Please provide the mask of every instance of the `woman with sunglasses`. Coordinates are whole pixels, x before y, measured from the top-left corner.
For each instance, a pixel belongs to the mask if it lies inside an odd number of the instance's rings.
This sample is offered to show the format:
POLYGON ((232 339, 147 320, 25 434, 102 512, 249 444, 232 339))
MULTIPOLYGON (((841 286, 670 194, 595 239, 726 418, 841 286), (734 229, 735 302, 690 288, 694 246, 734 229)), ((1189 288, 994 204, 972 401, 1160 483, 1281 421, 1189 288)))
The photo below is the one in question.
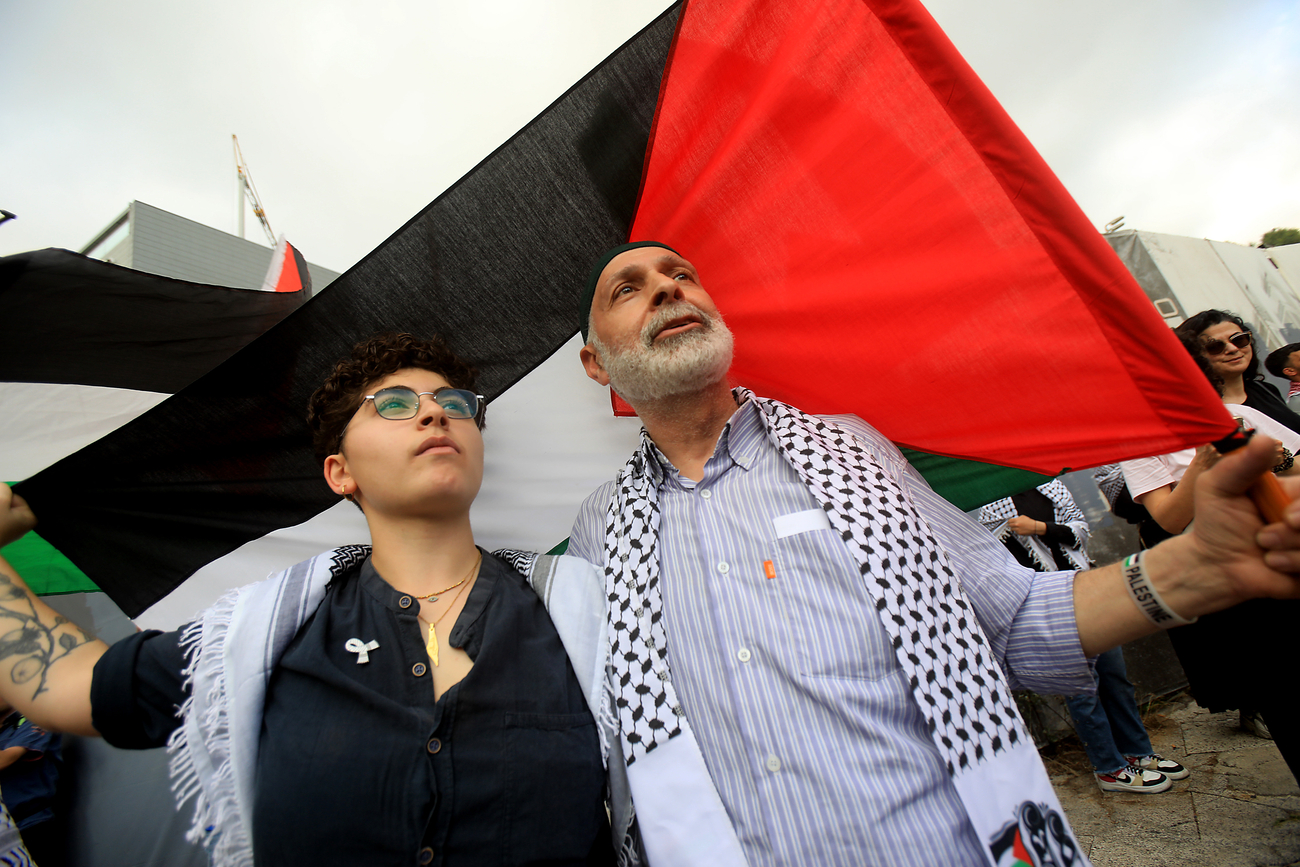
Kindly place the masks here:
POLYGON ((1210 309, 1191 316, 1174 330, 1180 337, 1197 341, 1214 372, 1223 382, 1222 396, 1225 404, 1243 405, 1263 413, 1296 433, 1300 433, 1300 415, 1290 409, 1275 388, 1265 381, 1259 371, 1259 359, 1255 351, 1253 335, 1239 316, 1226 311, 1210 309))
MULTIPOLYGON (((1215 464, 1221 456, 1211 444, 1163 455, 1120 462, 1125 481, 1134 502, 1146 509, 1151 518, 1138 524, 1143 547, 1151 547, 1163 540, 1184 531, 1193 519, 1192 494, 1196 478, 1215 464)), ((1181 328, 1174 330, 1187 351, 1233 415, 1245 426, 1278 441, 1278 463, 1275 472, 1290 474, 1300 472, 1292 456, 1300 450, 1300 435, 1262 410, 1247 404, 1242 390, 1250 357, 1250 335, 1237 339, 1245 348, 1245 353, 1226 338, 1203 337, 1197 332, 1185 333, 1181 328), (1219 350, 1218 355, 1210 355, 1205 348, 1207 344, 1219 350), (1214 346, 1214 341, 1231 346, 1234 352, 1214 346), (1235 378, 1227 380, 1224 373, 1235 378)), ((1227 322, 1209 327, 1215 333, 1224 333, 1227 322)), ((1229 316, 1218 311, 1207 311, 1197 317, 1213 314, 1229 316)), ((1263 389, 1270 389, 1266 383, 1258 382, 1263 389)))
MULTIPOLYGON (((142 632, 107 648, 64 621, 29 594, 7 563, 0 561, 0 616, 48 636, 47 651, 19 659, 0 646, 0 692, 30 716, 61 730, 102 735, 114 745, 139 748, 171 744, 173 787, 181 796, 197 795, 191 838, 203 844, 216 864, 609 864, 615 861, 605 805, 601 738, 559 636, 535 592, 508 563, 476 547, 468 513, 482 481, 484 399, 473 391, 475 372, 439 342, 402 335, 382 335, 354 347, 310 400, 308 416, 326 484, 363 510, 374 548, 342 547, 229 595, 176 633, 142 632)), ((35 517, 6 486, 0 486, 0 546, 33 526, 35 517)))
MULTIPOLYGON (((1296 703, 1300 685, 1284 679, 1292 668, 1276 669, 1275 660, 1290 658, 1290 636, 1300 618, 1300 600, 1251 600, 1232 609, 1203 616, 1197 622, 1168 632, 1197 703, 1213 711, 1240 708, 1242 726, 1274 740, 1295 777, 1300 783, 1300 707, 1296 703)), ((1242 387, 1252 383, 1253 357, 1250 338, 1236 317, 1219 311, 1207 311, 1192 319, 1224 318, 1202 330, 1176 328, 1184 347, 1242 425, 1278 441, 1277 474, 1300 473, 1294 455, 1300 452, 1300 435, 1262 410, 1244 402, 1242 387)), ((1191 495, 1196 477, 1219 460, 1219 453, 1209 444, 1167 455, 1121 462, 1124 478, 1135 503, 1145 507, 1152 517, 1138 524, 1142 546, 1148 548, 1185 530, 1194 517, 1191 495)))

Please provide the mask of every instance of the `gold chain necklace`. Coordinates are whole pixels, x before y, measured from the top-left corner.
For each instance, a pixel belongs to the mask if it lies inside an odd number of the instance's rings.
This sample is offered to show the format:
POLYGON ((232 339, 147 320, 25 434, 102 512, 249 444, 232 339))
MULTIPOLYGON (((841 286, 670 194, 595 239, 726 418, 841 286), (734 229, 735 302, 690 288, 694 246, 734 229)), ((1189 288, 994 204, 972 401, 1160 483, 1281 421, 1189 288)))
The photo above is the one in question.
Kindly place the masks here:
POLYGON ((479 552, 475 563, 467 574, 458 582, 446 588, 422 596, 418 595, 413 595, 414 599, 436 603, 441 595, 459 587, 465 583, 478 567, 481 562, 481 552, 479 552))
MULTIPOLYGON (((439 644, 436 633, 436 627, 449 613, 455 606, 456 602, 465 589, 460 585, 464 585, 477 570, 481 564, 481 551, 475 565, 462 581, 452 587, 460 587, 446 609, 436 620, 429 622, 426 643, 426 651, 432 663, 435 667, 439 666, 439 644)), ((417 615, 419 620, 424 621, 423 616, 417 615)))

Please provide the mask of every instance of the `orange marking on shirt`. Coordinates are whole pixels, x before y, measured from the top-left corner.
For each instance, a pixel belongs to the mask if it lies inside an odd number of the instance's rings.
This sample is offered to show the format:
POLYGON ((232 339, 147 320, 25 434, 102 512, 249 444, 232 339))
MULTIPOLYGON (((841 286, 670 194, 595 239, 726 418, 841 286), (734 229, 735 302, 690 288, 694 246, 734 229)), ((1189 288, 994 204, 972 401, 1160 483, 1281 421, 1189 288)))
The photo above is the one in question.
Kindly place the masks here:
POLYGON ((763 563, 764 571, 768 580, 776 578, 776 573, 773 561, 769 560, 765 560, 763 563))

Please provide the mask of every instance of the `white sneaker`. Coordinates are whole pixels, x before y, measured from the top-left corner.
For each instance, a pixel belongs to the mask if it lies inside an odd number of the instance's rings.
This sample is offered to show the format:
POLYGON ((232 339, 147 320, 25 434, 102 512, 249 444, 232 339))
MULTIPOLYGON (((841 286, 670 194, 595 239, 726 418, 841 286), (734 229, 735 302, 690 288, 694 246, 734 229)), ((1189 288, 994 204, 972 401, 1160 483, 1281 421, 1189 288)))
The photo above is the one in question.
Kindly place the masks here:
POLYGON ((1129 766, 1116 772, 1094 774, 1102 791, 1146 793, 1158 793, 1166 791, 1172 786, 1172 782, 1162 773, 1129 766))
POLYGON ((1172 760, 1168 760, 1157 754, 1150 754, 1140 757, 1126 756, 1131 767, 1136 767, 1144 770, 1156 772, 1162 774, 1171 780, 1181 780, 1186 778, 1190 775, 1190 771, 1182 765, 1172 760))

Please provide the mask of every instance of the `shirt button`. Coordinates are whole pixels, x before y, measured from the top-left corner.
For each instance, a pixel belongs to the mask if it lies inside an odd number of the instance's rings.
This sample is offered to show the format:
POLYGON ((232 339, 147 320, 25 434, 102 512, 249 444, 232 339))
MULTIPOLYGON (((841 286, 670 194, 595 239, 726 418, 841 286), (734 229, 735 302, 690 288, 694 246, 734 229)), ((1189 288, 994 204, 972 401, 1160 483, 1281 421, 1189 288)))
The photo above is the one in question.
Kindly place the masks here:
POLYGON ((412 674, 417 677, 423 676, 427 670, 425 663, 415 663, 412 668, 412 674))
POLYGON ((743 663, 750 661, 752 655, 750 649, 741 647, 737 653, 737 658, 743 663))
POLYGON ((726 562, 719 562, 717 565, 717 571, 721 574, 727 574, 729 570, 729 564, 726 562))
POLYGON ((432 862, 434 855, 432 848, 426 847, 419 851, 418 856, 418 864, 422 865, 426 865, 432 862))
POLYGON ((412 604, 412 597, 403 595, 405 596, 400 597, 398 601, 399 606, 404 609, 409 608, 412 604))
POLYGON ((701 497, 706 500, 711 498, 711 490, 705 490, 701 492, 701 497))
POLYGON ((442 745, 439 739, 435 738, 429 740, 426 746, 428 753, 432 754, 436 754, 440 752, 442 745))
POLYGON ((781 761, 776 755, 769 755, 766 760, 766 768, 770 771, 775 772, 780 770, 781 766, 781 761))

